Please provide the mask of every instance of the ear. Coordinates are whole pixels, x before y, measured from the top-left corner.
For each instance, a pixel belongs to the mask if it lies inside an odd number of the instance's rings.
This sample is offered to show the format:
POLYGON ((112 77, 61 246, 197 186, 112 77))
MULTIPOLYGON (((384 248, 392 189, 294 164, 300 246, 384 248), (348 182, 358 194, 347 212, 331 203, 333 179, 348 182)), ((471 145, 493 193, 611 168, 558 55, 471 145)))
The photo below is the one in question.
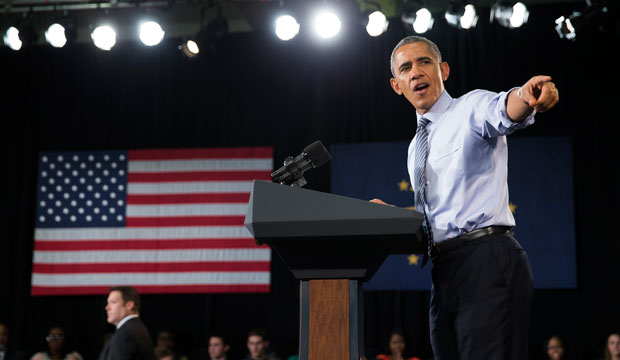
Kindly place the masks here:
POLYGON ((443 62, 440 64, 440 68, 442 77, 442 81, 444 81, 444 82, 448 79, 450 72, 450 68, 448 63, 447 62, 443 62))
POLYGON ((125 302, 125 308, 129 311, 135 311, 135 305, 134 301, 130 301, 132 300, 125 302))
POLYGON ((224 347, 224 351, 227 352, 229 351, 230 347, 230 345, 225 345, 224 347))
POLYGON ((390 79, 390 84, 392 88, 398 95, 402 95, 403 93, 398 84, 397 79, 393 78, 390 79))

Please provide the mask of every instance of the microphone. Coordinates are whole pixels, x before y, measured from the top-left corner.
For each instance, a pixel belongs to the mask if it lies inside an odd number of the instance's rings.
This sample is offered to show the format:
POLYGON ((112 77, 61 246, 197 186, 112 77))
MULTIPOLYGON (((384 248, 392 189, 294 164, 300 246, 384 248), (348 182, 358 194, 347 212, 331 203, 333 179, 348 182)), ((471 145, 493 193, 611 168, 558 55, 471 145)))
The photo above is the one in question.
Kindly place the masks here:
POLYGON ((316 141, 303 149, 301 154, 294 158, 289 156, 284 161, 284 166, 272 173, 271 176, 274 182, 290 185, 294 187, 302 187, 308 183, 303 176, 304 173, 310 169, 318 167, 328 162, 332 157, 320 141, 316 141))

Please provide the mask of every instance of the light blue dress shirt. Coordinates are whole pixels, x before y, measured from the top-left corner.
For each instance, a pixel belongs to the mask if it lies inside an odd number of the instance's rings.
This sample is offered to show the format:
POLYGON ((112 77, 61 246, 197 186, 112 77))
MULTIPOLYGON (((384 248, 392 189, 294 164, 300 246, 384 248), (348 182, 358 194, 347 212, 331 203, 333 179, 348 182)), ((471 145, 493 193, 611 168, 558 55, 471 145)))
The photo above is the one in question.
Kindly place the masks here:
MULTIPOLYGON (((512 122, 507 115, 506 107, 507 97, 510 91, 498 93, 482 90, 474 90, 457 99, 453 98, 445 91, 424 117, 430 120, 427 129, 429 133, 427 162, 425 171, 426 183, 425 195, 426 203, 426 210, 433 233, 434 242, 439 242, 479 228, 494 225, 515 226, 515 220, 509 208, 509 199, 507 179, 507 164, 508 152, 506 136, 514 131, 528 126, 534 123, 535 111, 522 122, 512 122)), ((412 185, 416 186, 413 178, 416 136, 408 148, 408 169, 412 185)), ((422 116, 416 113, 418 120, 422 116)))

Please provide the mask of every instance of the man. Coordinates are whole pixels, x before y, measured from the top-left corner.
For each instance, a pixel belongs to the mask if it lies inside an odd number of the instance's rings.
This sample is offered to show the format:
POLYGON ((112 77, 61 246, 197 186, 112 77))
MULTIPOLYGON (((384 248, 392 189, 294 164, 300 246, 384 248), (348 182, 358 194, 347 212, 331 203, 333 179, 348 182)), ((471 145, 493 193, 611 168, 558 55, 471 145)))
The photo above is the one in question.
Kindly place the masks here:
POLYGON ((267 354, 267 349, 269 345, 269 341, 267 340, 266 333, 263 329, 253 329, 249 331, 247 341, 247 345, 249 353, 243 360, 281 360, 274 354, 267 354))
MULTIPOLYGON (((430 317, 431 342, 436 359, 527 359, 527 336, 532 285, 532 277, 527 255, 509 232, 515 223, 508 204, 506 135, 534 123, 534 113, 549 110, 558 102, 558 93, 549 76, 534 76, 521 87, 498 93, 477 89, 459 98, 453 98, 445 91, 443 82, 448 79, 450 68, 433 42, 421 37, 409 36, 396 45, 391 58, 391 86, 398 95, 403 95, 416 109, 418 129, 408 151, 408 168, 415 194, 416 210, 424 214, 424 228, 429 244, 429 255, 433 260, 430 317)), ((378 198, 372 202, 383 203, 378 198)))
POLYGON ((0 360, 15 360, 28 359, 25 353, 19 350, 14 350, 9 347, 9 330, 7 326, 0 322, 0 360))
POLYGON ((211 360, 227 360, 227 354, 230 349, 230 347, 226 339, 223 335, 218 334, 214 334, 209 337, 208 350, 209 356, 211 360))
POLYGON ((105 308, 107 315, 107 322, 116 326, 116 331, 104 348, 99 356, 99 360, 122 360, 126 359, 139 360, 151 360, 155 358, 153 344, 151 338, 147 329, 139 318, 140 304, 140 297, 135 288, 122 286, 120 287, 111 287, 107 300, 107 304, 105 308))

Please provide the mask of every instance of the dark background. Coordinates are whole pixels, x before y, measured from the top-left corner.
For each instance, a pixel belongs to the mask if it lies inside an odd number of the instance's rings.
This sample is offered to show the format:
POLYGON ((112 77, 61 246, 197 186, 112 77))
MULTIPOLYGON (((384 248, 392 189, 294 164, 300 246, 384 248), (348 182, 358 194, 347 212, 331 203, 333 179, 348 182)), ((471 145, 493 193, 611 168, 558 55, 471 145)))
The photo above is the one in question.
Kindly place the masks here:
MULTIPOLYGON (((2 143, 2 229, 0 241, 0 321, 10 326, 13 346, 31 350, 41 349, 48 329, 56 324, 64 327, 73 346, 89 359, 97 355, 102 334, 113 329, 105 323, 105 296, 30 297, 29 293, 32 258, 37 152, 50 150, 254 146, 274 146, 276 168, 287 155, 298 155, 302 148, 319 138, 327 146, 336 143, 409 140, 415 132, 414 108, 389 88, 389 55, 396 42, 410 33, 394 18, 386 34, 371 39, 361 27, 345 27, 337 40, 322 44, 302 34, 290 42, 281 42, 267 30, 228 35, 216 42, 216 51, 189 62, 176 48, 180 39, 168 39, 152 49, 136 43, 119 43, 111 52, 103 52, 88 43, 61 49, 41 46, 16 52, 0 47, 2 143)), ((564 337, 569 354, 574 358, 602 358, 606 335, 620 329, 618 218, 617 121, 618 48, 620 43, 617 18, 605 33, 594 29, 573 43, 559 38, 554 29, 554 19, 579 7, 574 5, 532 6, 529 22, 523 28, 510 30, 488 22, 488 9, 483 9, 477 29, 458 32, 437 15, 434 28, 426 35, 438 44, 452 71, 445 87, 455 98, 476 87, 500 92, 522 84, 534 75, 550 74, 559 89, 561 102, 549 112, 537 115, 537 124, 511 136, 571 136, 573 144, 574 171, 578 283, 577 289, 535 291, 531 321, 530 352, 533 359, 542 358, 544 338, 556 333, 564 337)), ((271 336, 273 347, 284 357, 296 352, 298 337, 298 284, 275 253, 272 262, 272 293, 263 294, 144 295, 142 317, 153 334, 164 328, 173 330, 185 355, 206 345, 207 334, 215 329, 228 333, 239 357, 245 354, 245 335, 251 327, 265 327, 271 336)), ((421 357, 432 357, 428 336, 428 292, 366 292, 365 297, 365 340, 369 357, 384 349, 389 332, 395 325, 405 329, 412 352, 421 357)), ((307 173, 310 188, 329 192, 329 166, 307 173)))

